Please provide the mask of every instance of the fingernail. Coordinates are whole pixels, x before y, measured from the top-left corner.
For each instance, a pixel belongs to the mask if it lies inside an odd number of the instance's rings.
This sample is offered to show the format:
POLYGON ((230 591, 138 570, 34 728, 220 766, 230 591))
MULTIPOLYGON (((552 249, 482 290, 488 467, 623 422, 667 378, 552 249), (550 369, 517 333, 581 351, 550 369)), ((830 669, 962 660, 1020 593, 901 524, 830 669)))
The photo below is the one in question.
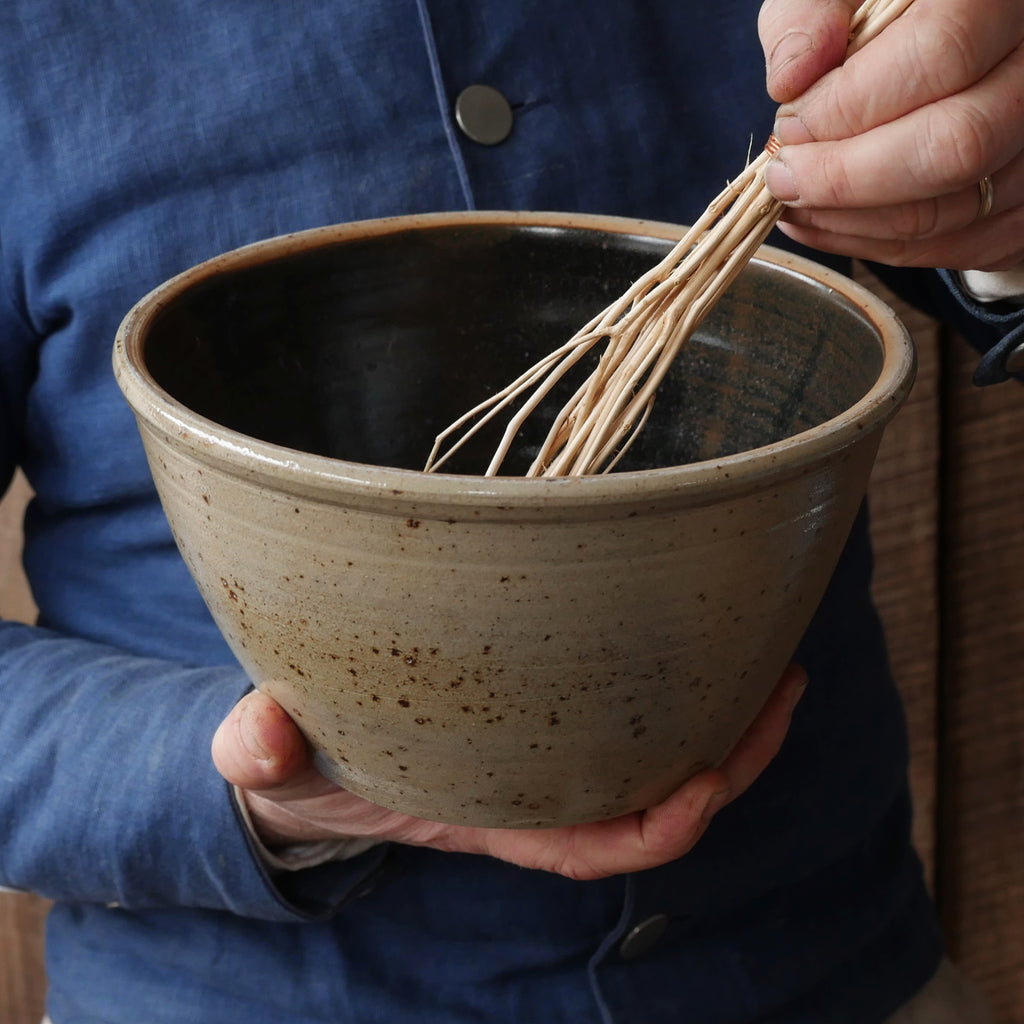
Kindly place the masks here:
POLYGON ((810 35, 805 32, 794 29, 783 36, 773 49, 768 59, 767 76, 769 82, 787 65, 812 50, 813 46, 813 41, 810 35))
POLYGON ((728 801, 731 791, 727 788, 712 793, 701 815, 701 819, 704 823, 708 823, 728 801))
POLYGON ((788 112, 785 108, 781 108, 776 117, 773 128, 773 133, 780 143, 784 145, 797 145, 808 142, 815 141, 813 136, 804 124, 799 115, 794 112, 788 112))
POLYGON ((768 163, 764 174, 765 184, 774 197, 782 202, 791 202, 798 201, 800 197, 790 169, 780 158, 777 157, 768 163))
POLYGON ((240 737, 247 752, 258 761, 270 761, 270 753, 262 743, 254 720, 255 716, 249 707, 242 709, 240 725, 240 737))

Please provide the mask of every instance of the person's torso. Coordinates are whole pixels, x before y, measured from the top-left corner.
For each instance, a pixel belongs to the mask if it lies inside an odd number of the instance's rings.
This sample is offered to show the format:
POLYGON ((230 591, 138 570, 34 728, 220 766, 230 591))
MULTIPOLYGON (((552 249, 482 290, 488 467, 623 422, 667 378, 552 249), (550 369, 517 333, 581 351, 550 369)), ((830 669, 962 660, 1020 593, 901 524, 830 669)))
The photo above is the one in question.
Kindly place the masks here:
MULTIPOLYGON (((753 1, 703 5, 628 2, 385 0, 375 3, 115 4, 94 12, 73 4, 16 2, 0 18, 0 271, 24 334, 0 340, 4 416, 37 495, 28 526, 26 558, 45 625, 147 654, 211 664, 231 660, 174 547, 149 478, 134 424, 110 371, 110 349, 119 318, 152 286, 208 256, 261 238, 328 223, 411 212, 464 208, 581 210, 680 222, 693 220, 770 130, 774 108, 765 94, 753 1), (512 133, 497 146, 483 146, 463 134, 452 112, 456 96, 471 84, 488 84, 506 96, 513 113, 512 133)), ((937 953, 916 863, 908 848, 903 723, 870 599, 866 517, 860 517, 850 549, 799 654, 812 679, 782 754, 746 797, 721 814, 694 852, 676 864, 630 878, 580 885, 473 859, 396 849, 394 875, 329 923, 290 927, 182 911, 139 916, 94 908, 60 908, 50 928, 62 956, 80 957, 71 977, 86 978, 95 964, 117 965, 129 1003, 151 1020, 262 1021, 287 1008, 295 1021, 631 1021, 863 1020, 857 1007, 826 1019, 812 991, 834 979, 851 989, 870 972, 876 987, 863 1006, 895 1006, 920 980, 937 953), (618 948, 633 927, 668 924, 646 955, 629 960, 618 948)), ((59 971, 53 979, 58 1024, 98 1017, 59 1011, 103 996, 66 990, 59 971)))

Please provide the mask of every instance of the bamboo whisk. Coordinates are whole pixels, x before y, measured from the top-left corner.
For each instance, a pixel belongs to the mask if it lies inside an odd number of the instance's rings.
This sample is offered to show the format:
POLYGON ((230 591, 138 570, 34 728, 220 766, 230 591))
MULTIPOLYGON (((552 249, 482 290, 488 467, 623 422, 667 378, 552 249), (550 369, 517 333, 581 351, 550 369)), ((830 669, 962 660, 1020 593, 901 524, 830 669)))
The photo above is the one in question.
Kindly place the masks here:
MULTIPOLYGON (((678 352, 760 246, 781 215, 783 205, 770 194, 764 182, 764 168, 780 145, 772 135, 764 149, 713 201, 668 255, 565 343, 498 392, 463 415, 438 435, 425 469, 436 471, 477 431, 512 404, 524 400, 508 424, 484 475, 496 475, 524 422, 565 375, 600 342, 607 342, 596 368, 562 408, 525 476, 572 476, 609 471, 623 455, 648 419, 658 388, 678 352)), ((868 42, 908 8, 912 0, 865 0, 852 19, 847 57, 868 42)))

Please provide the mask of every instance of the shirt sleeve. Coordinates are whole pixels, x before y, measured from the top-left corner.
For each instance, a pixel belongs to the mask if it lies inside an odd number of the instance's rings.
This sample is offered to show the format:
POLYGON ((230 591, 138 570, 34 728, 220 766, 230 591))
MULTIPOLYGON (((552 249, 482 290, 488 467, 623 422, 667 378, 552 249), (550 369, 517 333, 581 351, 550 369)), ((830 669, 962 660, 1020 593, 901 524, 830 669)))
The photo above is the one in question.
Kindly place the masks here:
MULTIPOLYGON (((164 658, 138 656, 111 645, 39 627, 0 621, 0 886, 35 892, 60 902, 118 904, 129 908, 202 907, 270 920, 316 919, 334 913, 378 871, 388 852, 385 844, 368 850, 352 849, 346 861, 296 860, 287 875, 278 875, 264 862, 227 783, 218 775, 209 752, 212 736, 223 716, 252 685, 239 667, 191 668, 164 658)), ((45 329, 19 303, 18 265, 5 259, 0 236, 0 493, 23 458, 27 402, 45 329)))
POLYGON ((1005 381, 1013 377, 1024 381, 1024 309, 1018 301, 1012 298, 999 301, 981 301, 969 292, 961 275, 956 272, 944 270, 938 273, 954 302, 948 319, 982 354, 972 379, 977 386, 987 386, 1005 381))
POLYGON ((0 749, 5 752, 0 768, 0 884, 62 901, 115 904, 130 908, 185 907, 213 908, 267 920, 316 919, 333 913, 380 869, 388 847, 378 846, 345 861, 316 865, 278 882, 259 857, 227 783, 218 775, 209 755, 210 740, 220 720, 250 686, 239 668, 189 669, 28 626, 0 624, 0 749))
POLYGON ((260 860, 272 874, 296 871, 334 861, 341 861, 353 858, 377 845, 380 840, 358 837, 327 840, 296 842, 270 850, 259 837, 241 789, 235 785, 233 792, 239 814, 246 826, 252 845, 260 860))
POLYGON ((5 492, 13 477, 21 453, 26 391, 34 370, 30 342, 32 331, 24 313, 12 299, 8 279, 8 269, 4 256, 4 237, 0 234, 0 497, 5 492))
POLYGON ((981 355, 972 380, 979 386, 987 386, 1014 378, 1024 381, 1024 306, 1012 299, 990 300, 978 298, 969 291, 960 272, 942 269, 937 272, 900 269, 871 264, 872 271, 901 297, 956 330, 981 355))
POLYGON ((1024 262, 1016 267, 1003 271, 990 272, 973 270, 962 271, 959 275, 960 281, 967 294, 976 301, 985 303, 1006 302, 1020 306, 1024 304, 1024 262))

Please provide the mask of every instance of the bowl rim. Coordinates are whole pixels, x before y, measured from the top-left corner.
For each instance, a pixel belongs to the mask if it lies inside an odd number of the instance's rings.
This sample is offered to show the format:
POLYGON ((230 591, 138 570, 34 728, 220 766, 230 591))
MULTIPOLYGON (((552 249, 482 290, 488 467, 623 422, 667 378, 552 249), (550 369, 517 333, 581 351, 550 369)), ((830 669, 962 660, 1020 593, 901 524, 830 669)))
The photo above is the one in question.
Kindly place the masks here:
POLYGON ((116 379, 144 434, 146 428, 197 458, 239 477, 279 484, 287 479, 289 490, 330 503, 340 502, 339 494, 392 504, 396 496, 418 503, 501 508, 510 502, 565 507, 701 496, 702 501, 753 487, 767 474, 799 475, 886 425, 908 395, 916 369, 916 353, 907 330, 889 304, 851 278, 811 260, 768 245, 761 245, 752 262, 770 265, 815 282, 840 296, 869 322, 878 334, 884 358, 878 377, 862 398, 838 415, 788 438, 719 458, 674 466, 573 477, 543 478, 457 474, 378 466, 306 453, 231 430, 196 413, 165 391, 146 369, 143 350, 146 333, 160 313, 187 290, 222 273, 264 264, 298 253, 357 239, 449 226, 508 226, 586 230, 675 241, 683 235, 685 225, 612 215, 532 211, 457 211, 378 218, 312 228, 256 241, 198 263, 152 289, 128 311, 116 332, 112 358, 116 379))

